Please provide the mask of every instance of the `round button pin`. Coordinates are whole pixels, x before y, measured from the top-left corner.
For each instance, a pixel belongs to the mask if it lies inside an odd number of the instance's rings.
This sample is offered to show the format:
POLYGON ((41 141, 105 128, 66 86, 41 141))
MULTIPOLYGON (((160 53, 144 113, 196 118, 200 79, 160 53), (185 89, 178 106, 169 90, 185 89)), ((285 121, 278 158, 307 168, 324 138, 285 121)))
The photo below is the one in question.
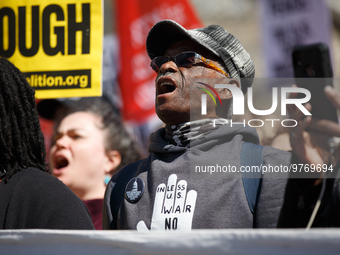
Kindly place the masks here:
POLYGON ((138 177, 134 177, 136 178, 131 179, 127 185, 125 189, 125 198, 128 202, 132 203, 136 203, 139 201, 143 194, 145 185, 142 179, 138 177))

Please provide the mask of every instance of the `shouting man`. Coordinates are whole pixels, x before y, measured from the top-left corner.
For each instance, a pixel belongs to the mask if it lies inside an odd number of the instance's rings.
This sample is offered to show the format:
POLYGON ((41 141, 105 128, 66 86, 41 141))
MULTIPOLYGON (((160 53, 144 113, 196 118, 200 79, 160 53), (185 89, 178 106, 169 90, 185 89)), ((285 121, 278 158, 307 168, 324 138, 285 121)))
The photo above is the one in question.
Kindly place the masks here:
POLYGON ((179 230, 225 228, 276 228, 283 201, 288 174, 281 173, 275 177, 268 178, 259 171, 252 173, 241 171, 250 167, 288 166, 292 161, 290 153, 258 145, 259 141, 255 128, 233 123, 231 119, 233 93, 224 86, 214 86, 218 83, 234 86, 245 92, 252 83, 255 72, 254 65, 249 55, 236 38, 221 27, 216 25, 191 30, 187 30, 172 20, 163 20, 154 25, 147 37, 147 52, 151 60, 151 66, 158 74, 155 82, 156 88, 156 114, 167 125, 150 135, 149 158, 130 164, 114 175, 107 187, 104 205, 103 229, 172 230, 179 230), (211 98, 207 98, 205 94, 211 94, 211 98))

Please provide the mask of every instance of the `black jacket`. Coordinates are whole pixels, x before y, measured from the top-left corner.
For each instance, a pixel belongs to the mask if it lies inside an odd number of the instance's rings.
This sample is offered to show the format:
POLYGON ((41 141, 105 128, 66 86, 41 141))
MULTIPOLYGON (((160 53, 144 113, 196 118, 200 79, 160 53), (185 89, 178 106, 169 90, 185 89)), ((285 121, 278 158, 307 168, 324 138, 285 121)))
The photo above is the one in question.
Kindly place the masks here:
MULTIPOLYGON (((278 226, 280 228, 306 228, 313 211, 320 193, 322 184, 320 184, 314 187, 313 185, 316 179, 294 179, 290 178, 287 184, 284 203, 280 216, 278 226)), ((325 190, 320 207, 313 223, 312 227, 340 227, 340 178, 339 165, 334 168, 334 175, 329 177, 326 182, 325 190)))
POLYGON ((56 178, 42 171, 35 168, 27 168, 13 175, 7 182, 3 181, 0 184, 0 191, 1 197, 0 202, 0 229, 29 229, 33 228, 46 229, 94 229, 89 213, 83 202, 67 187, 60 181, 56 178))

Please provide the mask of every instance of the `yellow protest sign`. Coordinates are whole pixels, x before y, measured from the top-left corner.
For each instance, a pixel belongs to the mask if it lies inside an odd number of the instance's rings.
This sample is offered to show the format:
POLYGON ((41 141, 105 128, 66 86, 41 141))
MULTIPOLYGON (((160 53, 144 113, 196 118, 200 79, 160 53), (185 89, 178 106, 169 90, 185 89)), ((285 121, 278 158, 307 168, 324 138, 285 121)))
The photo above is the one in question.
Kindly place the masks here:
POLYGON ((101 96, 103 18, 102 14, 102 2, 98 0, 60 0, 56 1, 48 0, 7 0, 0 2, 0 56, 8 58, 14 64, 25 74, 29 83, 36 90, 36 98, 40 99, 47 98, 70 97, 101 96))

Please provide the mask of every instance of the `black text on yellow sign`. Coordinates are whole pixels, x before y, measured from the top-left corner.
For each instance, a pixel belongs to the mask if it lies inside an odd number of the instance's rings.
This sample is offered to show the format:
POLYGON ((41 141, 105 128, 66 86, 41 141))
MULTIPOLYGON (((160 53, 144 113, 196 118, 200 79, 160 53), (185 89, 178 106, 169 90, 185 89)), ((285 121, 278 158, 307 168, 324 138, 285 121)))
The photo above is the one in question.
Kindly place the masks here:
POLYGON ((86 1, 74 0, 74 2, 67 0, 52 1, 46 0, 31 0, 29 6, 25 0, 8 0, 5 5, 0 2, 0 55, 9 59, 25 73, 29 83, 36 91, 37 98, 48 98, 78 96, 97 96, 101 94, 101 67, 102 45, 102 30, 101 1, 93 0, 86 1))
POLYGON ((74 70, 72 71, 64 71, 42 72, 37 72, 25 73, 28 81, 35 90, 56 89, 60 88, 61 89, 87 88, 91 87, 91 70, 74 70))
MULTIPOLYGON (((43 10, 41 18, 39 15, 40 11, 38 6, 31 6, 32 17, 31 28, 32 37, 30 49, 26 46, 26 7, 18 7, 18 48, 21 55, 28 57, 36 55, 39 49, 40 37, 42 38, 42 48, 46 55, 53 56, 60 52, 63 56, 65 53, 65 27, 61 26, 54 27, 54 33, 56 36, 56 46, 51 46, 50 35, 51 34, 50 23, 51 15, 55 14, 58 21, 65 20, 65 15, 63 9, 59 6, 54 4, 46 6, 43 10), (42 23, 42 33, 40 36, 40 23, 42 23)), ((82 54, 90 54, 90 4, 86 3, 82 5, 82 22, 76 22, 75 17, 75 4, 67 4, 68 36, 68 50, 67 54, 71 55, 75 53, 76 31, 82 31, 82 54)), ((0 10, 0 35, 3 36, 3 23, 4 17, 8 17, 8 49, 4 49, 4 41, 1 39, 0 51, 0 55, 9 58, 14 54, 16 43, 16 18, 14 10, 8 7, 5 7, 0 10)))

